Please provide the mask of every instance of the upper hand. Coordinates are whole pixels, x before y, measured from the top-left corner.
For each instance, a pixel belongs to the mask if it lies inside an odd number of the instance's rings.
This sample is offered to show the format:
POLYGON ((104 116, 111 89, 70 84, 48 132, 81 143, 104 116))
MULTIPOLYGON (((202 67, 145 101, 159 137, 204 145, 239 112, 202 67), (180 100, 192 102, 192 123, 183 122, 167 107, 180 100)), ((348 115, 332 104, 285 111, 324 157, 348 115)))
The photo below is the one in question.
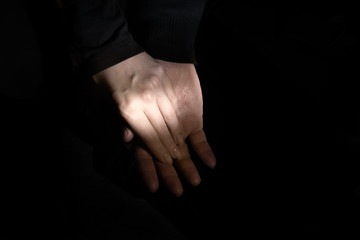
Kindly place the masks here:
POLYGON ((146 146, 159 161, 166 164, 171 164, 174 158, 181 159, 182 157, 179 145, 184 141, 182 137, 181 129, 177 113, 177 99, 176 94, 171 82, 164 69, 164 66, 147 54, 143 52, 106 69, 98 73, 93 76, 96 83, 101 84, 105 84, 110 90, 114 100, 117 104, 121 115, 126 121, 130 129, 143 141, 146 146))

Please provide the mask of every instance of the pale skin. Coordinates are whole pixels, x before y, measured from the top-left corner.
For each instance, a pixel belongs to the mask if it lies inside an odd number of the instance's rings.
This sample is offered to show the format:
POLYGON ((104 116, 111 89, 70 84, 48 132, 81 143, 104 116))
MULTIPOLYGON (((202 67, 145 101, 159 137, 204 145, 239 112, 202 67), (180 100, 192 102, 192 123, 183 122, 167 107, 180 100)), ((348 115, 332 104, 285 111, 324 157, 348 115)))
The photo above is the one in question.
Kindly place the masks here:
POLYGON ((122 115, 129 125, 124 134, 125 141, 129 142, 135 137, 138 141, 132 141, 132 148, 140 174, 149 190, 155 192, 159 186, 159 179, 176 196, 182 195, 183 189, 178 173, 182 174, 187 181, 196 187, 201 181, 199 174, 190 156, 188 147, 184 140, 188 138, 191 145, 205 165, 211 168, 215 168, 216 160, 213 152, 207 141, 203 126, 203 103, 200 82, 193 64, 184 64, 155 60, 145 53, 141 53, 95 75, 94 78, 97 83, 105 83, 110 89, 122 115), (175 161, 169 161, 168 155, 175 161))
POLYGON ((180 124, 176 113, 177 99, 173 88, 162 66, 154 59, 144 52, 137 55, 108 68, 94 75, 94 80, 99 84, 104 84, 109 88, 114 100, 117 104, 121 115, 126 121, 134 133, 137 134, 158 160, 165 163, 172 164, 172 158, 182 158, 178 145, 182 145, 184 140, 180 131, 180 124))

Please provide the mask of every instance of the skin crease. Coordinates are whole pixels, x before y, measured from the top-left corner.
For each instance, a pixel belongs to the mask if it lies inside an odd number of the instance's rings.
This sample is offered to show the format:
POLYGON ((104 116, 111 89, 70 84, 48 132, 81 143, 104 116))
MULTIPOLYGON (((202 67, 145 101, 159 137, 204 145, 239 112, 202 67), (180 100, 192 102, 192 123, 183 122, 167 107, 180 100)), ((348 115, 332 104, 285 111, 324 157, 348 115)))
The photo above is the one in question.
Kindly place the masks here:
POLYGON ((188 147, 184 140, 188 138, 191 146, 206 165, 211 168, 215 167, 216 159, 207 141, 203 128, 203 103, 200 82, 193 64, 181 64, 154 59, 144 52, 94 75, 95 83, 107 85, 113 95, 115 101, 118 105, 120 113, 128 123, 129 127, 124 133, 124 139, 129 145, 134 154, 134 158, 143 181, 150 191, 155 192, 159 186, 159 179, 176 196, 182 196, 183 188, 177 172, 181 173, 186 180, 195 186, 201 183, 201 179, 189 153, 188 147), (164 158, 164 154, 169 154, 174 160, 172 165, 164 158), (154 102, 161 102, 161 104, 154 104, 154 102), (150 116, 154 112, 159 114, 150 116), (156 128, 156 122, 160 122, 156 128))

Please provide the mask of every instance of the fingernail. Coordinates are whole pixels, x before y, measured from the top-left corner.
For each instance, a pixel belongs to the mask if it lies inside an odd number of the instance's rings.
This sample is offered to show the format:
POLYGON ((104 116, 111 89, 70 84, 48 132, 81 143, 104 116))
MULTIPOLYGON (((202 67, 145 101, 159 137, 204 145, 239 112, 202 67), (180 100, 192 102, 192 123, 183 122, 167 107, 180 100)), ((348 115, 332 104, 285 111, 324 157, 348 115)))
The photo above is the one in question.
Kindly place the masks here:
POLYGON ((203 158, 207 166, 208 166, 213 169, 214 167, 215 169, 216 163, 217 163, 216 158, 213 152, 211 151, 206 151, 208 152, 203 153, 203 158))
POLYGON ((166 163, 171 164, 173 163, 172 157, 168 154, 166 152, 164 155, 164 159, 166 163))
POLYGON ((176 147, 175 147, 173 151, 174 154, 177 160, 178 159, 179 160, 183 158, 183 156, 180 150, 176 147))

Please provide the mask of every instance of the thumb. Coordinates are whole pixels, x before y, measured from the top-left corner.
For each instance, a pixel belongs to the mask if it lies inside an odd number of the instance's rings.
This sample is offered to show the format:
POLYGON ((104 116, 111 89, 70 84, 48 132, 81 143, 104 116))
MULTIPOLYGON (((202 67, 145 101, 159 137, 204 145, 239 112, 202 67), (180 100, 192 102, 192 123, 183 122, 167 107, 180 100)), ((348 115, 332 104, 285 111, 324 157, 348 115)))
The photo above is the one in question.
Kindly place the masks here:
POLYGON ((123 138, 126 143, 129 143, 134 138, 134 134, 133 133, 129 128, 125 127, 124 131, 123 138))

